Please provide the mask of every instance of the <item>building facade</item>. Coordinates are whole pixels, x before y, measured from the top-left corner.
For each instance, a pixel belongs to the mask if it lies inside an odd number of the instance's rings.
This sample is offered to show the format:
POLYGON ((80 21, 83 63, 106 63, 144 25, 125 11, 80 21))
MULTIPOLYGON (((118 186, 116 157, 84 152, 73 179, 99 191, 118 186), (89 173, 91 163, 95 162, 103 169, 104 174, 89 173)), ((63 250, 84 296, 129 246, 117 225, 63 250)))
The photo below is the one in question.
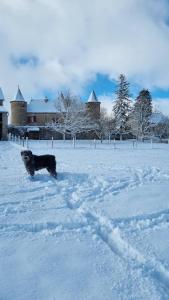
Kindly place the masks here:
POLYGON ((1 87, 0 90, 0 140, 7 140, 8 132, 8 112, 6 108, 4 106, 4 97, 1 87))
MULTIPOLYGON (((18 86, 18 90, 14 100, 11 101, 11 126, 16 128, 19 127, 23 127, 23 129, 27 131, 28 136, 38 136, 37 131, 43 136, 45 131, 47 132, 45 128, 46 124, 59 120, 61 113, 57 108, 55 101, 49 100, 47 97, 43 99, 31 99, 29 103, 26 102, 24 98, 19 87, 18 86), (35 133, 36 130, 36 135, 35 133)), ((98 100, 94 91, 92 91, 88 100, 85 105, 86 107, 86 112, 94 119, 100 119, 100 103, 98 100)), ((59 134, 58 137, 59 139, 59 134)))

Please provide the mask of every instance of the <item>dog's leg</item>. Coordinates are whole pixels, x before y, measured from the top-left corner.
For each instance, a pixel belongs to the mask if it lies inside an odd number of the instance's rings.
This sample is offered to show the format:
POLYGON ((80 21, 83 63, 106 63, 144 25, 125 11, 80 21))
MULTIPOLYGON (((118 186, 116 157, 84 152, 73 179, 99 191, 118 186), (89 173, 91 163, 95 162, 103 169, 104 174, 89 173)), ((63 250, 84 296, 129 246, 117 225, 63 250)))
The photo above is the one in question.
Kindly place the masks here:
POLYGON ((55 170, 51 175, 55 178, 57 179, 57 172, 55 170))
POLYGON ((34 170, 34 169, 27 168, 27 171, 30 176, 33 177, 35 173, 34 170))
POLYGON ((55 169, 47 168, 47 170, 50 174, 52 176, 55 178, 57 178, 57 173, 55 169))

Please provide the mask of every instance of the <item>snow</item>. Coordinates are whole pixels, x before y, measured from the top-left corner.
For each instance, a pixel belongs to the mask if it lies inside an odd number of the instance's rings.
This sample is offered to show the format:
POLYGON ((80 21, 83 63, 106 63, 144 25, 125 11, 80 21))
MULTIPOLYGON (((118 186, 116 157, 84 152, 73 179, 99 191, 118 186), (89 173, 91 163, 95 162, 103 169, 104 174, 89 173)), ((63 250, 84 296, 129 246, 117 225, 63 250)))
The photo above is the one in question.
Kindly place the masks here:
POLYGON ((101 143, 97 140, 96 149, 93 141, 77 141, 75 150, 71 141, 55 141, 52 149, 52 141, 29 141, 29 148, 36 154, 50 153, 56 155, 57 160, 58 180, 51 178, 45 170, 37 171, 33 180, 28 176, 21 161, 20 152, 23 148, 20 144, 9 142, 0 142, 0 166, 1 170, 0 185, 0 299, 10 300, 14 299, 21 300, 33 299, 50 300, 56 299, 69 300, 78 299, 93 300, 132 299, 136 300, 145 299, 169 299, 169 196, 169 167, 168 160, 169 144, 161 144, 141 143, 134 147, 132 142, 116 142, 116 148, 113 143, 101 143))
POLYGON ((19 85, 18 88, 15 98, 14 96, 14 101, 19 101, 24 102, 25 101, 23 96, 20 90, 19 85))
POLYGON ((7 113, 8 112, 6 108, 4 106, 0 106, 0 113, 6 112, 7 113))
MULTIPOLYGON (((6 108, 2 105, 0 105, 0 113, 7 112, 8 112, 6 108)), ((0 88, 0 100, 2 101, 3 100, 4 102, 4 97, 3 92, 1 86, 0 88)))
POLYGON ((4 96, 1 86, 0 89, 0 100, 4 100, 4 96))
POLYGON ((168 120, 167 117, 160 112, 155 112, 153 113, 152 114, 151 119, 151 123, 156 124, 162 123, 168 120))
POLYGON ((40 99, 31 99, 31 100, 27 107, 27 112, 30 113, 53 113, 57 112, 56 104, 54 100, 40 99))
POLYGON ((98 100, 94 91, 92 91, 89 97, 87 102, 98 102, 98 100))
POLYGON ((29 132, 32 131, 30 132, 35 131, 39 131, 39 127, 33 126, 27 128, 27 132, 29 132))

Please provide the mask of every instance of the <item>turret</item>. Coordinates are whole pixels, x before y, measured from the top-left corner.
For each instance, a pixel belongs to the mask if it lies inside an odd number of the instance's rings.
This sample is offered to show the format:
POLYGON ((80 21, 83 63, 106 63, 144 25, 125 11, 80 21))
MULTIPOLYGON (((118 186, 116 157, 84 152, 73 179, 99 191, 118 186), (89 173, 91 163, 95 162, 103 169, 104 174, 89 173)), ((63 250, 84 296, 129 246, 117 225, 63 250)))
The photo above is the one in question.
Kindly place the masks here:
POLYGON ((94 91, 92 91, 90 95, 86 104, 86 109, 88 114, 94 119, 99 119, 100 117, 100 102, 98 100, 96 95, 94 91))
POLYGON ((20 90, 19 86, 18 85, 18 89, 15 97, 13 98, 15 99, 10 102, 11 104, 11 124, 15 126, 21 126, 26 125, 27 121, 27 102, 25 101, 23 96, 20 90))

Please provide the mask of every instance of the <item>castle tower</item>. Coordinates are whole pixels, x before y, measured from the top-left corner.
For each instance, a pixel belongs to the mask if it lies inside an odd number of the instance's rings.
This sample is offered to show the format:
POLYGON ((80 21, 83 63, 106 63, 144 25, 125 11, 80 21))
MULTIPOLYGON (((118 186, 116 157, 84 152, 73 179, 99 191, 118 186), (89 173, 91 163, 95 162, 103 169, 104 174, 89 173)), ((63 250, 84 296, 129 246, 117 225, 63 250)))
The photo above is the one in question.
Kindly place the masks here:
POLYGON ((94 119, 99 119, 100 117, 100 102, 98 100, 96 95, 94 91, 92 91, 90 95, 86 104, 86 110, 89 115, 94 119))
POLYGON ((0 140, 5 140, 7 139, 8 129, 8 112, 3 105, 4 100, 4 96, 1 87, 0 89, 0 140))
POLYGON ((27 102, 25 101, 23 96, 20 90, 19 85, 18 88, 17 93, 14 99, 10 102, 11 104, 11 124, 15 126, 21 126, 26 125, 27 121, 27 102))

